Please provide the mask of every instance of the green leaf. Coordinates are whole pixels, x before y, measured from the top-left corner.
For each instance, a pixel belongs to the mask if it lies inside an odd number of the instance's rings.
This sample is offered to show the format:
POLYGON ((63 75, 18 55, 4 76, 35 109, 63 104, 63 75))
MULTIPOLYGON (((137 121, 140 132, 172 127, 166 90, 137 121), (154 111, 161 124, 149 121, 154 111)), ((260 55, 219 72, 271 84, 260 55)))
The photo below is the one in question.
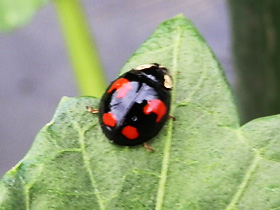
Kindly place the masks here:
POLYGON ((63 98, 51 122, 40 131, 31 149, 21 162, 7 173, 0 183, 0 209, 25 209, 68 209, 125 210, 129 209, 138 210, 207 210, 238 210, 253 210, 279 209, 280 203, 280 154, 280 135, 279 131, 280 115, 255 120, 241 127, 232 94, 220 66, 209 48, 191 23, 181 15, 162 23, 155 32, 137 51, 122 69, 122 73, 138 65, 151 62, 157 62, 168 67, 171 71, 174 83, 171 114, 176 117, 175 121, 169 120, 158 136, 148 143, 157 151, 151 154, 141 146, 131 147, 123 147, 112 144, 102 134, 97 117, 87 111, 85 106, 98 107, 98 98, 63 98))
POLYGON ((38 9, 44 5, 49 0, 1 0, 0 3, 0 31, 2 30, 6 31, 17 27, 25 24, 34 16, 38 9))

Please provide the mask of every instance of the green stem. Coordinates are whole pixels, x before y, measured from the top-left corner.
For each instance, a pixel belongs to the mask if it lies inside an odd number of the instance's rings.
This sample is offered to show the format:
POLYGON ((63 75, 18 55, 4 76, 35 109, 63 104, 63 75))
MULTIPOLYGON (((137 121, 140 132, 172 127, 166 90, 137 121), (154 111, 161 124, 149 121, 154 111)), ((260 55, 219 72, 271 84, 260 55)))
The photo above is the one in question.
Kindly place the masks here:
POLYGON ((60 20, 64 36, 65 37, 71 60, 73 64, 75 75, 77 79, 79 87, 81 91, 82 95, 88 95, 98 97, 100 97, 106 87, 106 81, 102 69, 100 60, 97 51, 96 47, 91 37, 90 33, 83 9, 80 0, 54 0, 58 16, 60 20))
POLYGON ((260 0, 256 1, 252 0, 229 0, 233 27, 233 46, 238 76, 238 82, 237 91, 239 99, 239 104, 241 108, 243 119, 243 123, 259 117, 276 114, 280 113, 280 55, 280 0, 260 0))

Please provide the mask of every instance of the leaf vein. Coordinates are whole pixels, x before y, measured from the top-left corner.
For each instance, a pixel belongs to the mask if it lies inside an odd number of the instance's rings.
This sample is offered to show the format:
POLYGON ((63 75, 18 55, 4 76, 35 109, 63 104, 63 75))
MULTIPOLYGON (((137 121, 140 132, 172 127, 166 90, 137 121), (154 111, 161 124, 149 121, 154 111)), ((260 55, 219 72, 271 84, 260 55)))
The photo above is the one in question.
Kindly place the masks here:
POLYGON ((81 148, 82 155, 83 161, 84 163, 91 182, 91 184, 94 190, 94 193, 97 199, 99 206, 99 207, 101 210, 105 210, 106 209, 102 198, 101 197, 100 192, 97 187, 97 183, 95 179, 89 163, 90 163, 90 159, 85 148, 85 143, 84 132, 76 122, 72 119, 71 120, 71 121, 75 129, 78 131, 81 148))
POLYGON ((30 189, 27 185, 25 188, 25 200, 26 210, 29 210, 30 208, 30 190, 28 189, 30 189))
POLYGON ((179 103, 186 102, 190 102, 193 97, 200 88, 206 79, 207 72, 208 71, 204 70, 197 83, 192 89, 192 90, 187 98, 186 98, 182 101, 179 103))
MULTIPOLYGON (((164 147, 163 161, 162 164, 161 172, 157 194, 156 201, 156 205, 155 209, 157 210, 161 210, 163 206, 163 204, 165 193, 165 187, 167 179, 167 175, 169 166, 170 153, 172 137, 173 124, 173 120, 169 120, 167 128, 167 135, 164 147)), ((171 103, 173 105, 175 104, 176 98, 174 93, 176 93, 176 86, 178 67, 177 69, 178 61, 178 56, 179 44, 181 40, 182 33, 179 26, 177 30, 178 35, 176 37, 174 41, 173 56, 173 63, 172 67, 173 75, 173 91, 171 103)), ((172 106, 171 109, 170 114, 172 115, 176 106, 172 106)))
MULTIPOLYGON (((232 210, 240 199, 246 188, 258 165, 261 159, 261 157, 258 151, 259 150, 253 149, 255 151, 255 155, 251 163, 248 168, 247 172, 245 174, 243 179, 241 183, 237 189, 228 205, 225 209, 226 210, 232 210)), ((238 139, 243 139, 240 141, 245 142, 242 135, 240 130, 239 129, 238 135, 238 139)))

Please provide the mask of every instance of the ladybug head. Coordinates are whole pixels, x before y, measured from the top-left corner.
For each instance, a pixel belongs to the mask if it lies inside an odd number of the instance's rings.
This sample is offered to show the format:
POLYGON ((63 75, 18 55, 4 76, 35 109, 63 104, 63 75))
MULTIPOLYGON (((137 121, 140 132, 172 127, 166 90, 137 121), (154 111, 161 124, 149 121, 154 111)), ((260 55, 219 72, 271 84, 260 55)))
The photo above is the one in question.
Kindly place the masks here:
POLYGON ((167 68, 156 63, 151 63, 153 64, 147 64, 141 65, 135 68, 135 70, 140 71, 142 75, 143 75, 157 83, 158 83, 168 90, 171 90, 172 88, 172 77, 171 77, 167 68))

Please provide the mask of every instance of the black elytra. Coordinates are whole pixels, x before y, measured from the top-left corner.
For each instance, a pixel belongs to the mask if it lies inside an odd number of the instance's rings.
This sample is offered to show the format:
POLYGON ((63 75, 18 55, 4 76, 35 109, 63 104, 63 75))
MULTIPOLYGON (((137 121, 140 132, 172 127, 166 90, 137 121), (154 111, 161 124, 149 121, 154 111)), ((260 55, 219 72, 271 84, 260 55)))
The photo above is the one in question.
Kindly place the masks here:
POLYGON ((158 134, 168 118, 170 109, 170 104, 171 96, 170 92, 172 87, 172 80, 167 68, 156 63, 142 65, 125 73, 112 82, 107 89, 101 99, 98 115, 102 130, 108 139, 119 145, 128 146, 132 146, 144 143, 158 134))

